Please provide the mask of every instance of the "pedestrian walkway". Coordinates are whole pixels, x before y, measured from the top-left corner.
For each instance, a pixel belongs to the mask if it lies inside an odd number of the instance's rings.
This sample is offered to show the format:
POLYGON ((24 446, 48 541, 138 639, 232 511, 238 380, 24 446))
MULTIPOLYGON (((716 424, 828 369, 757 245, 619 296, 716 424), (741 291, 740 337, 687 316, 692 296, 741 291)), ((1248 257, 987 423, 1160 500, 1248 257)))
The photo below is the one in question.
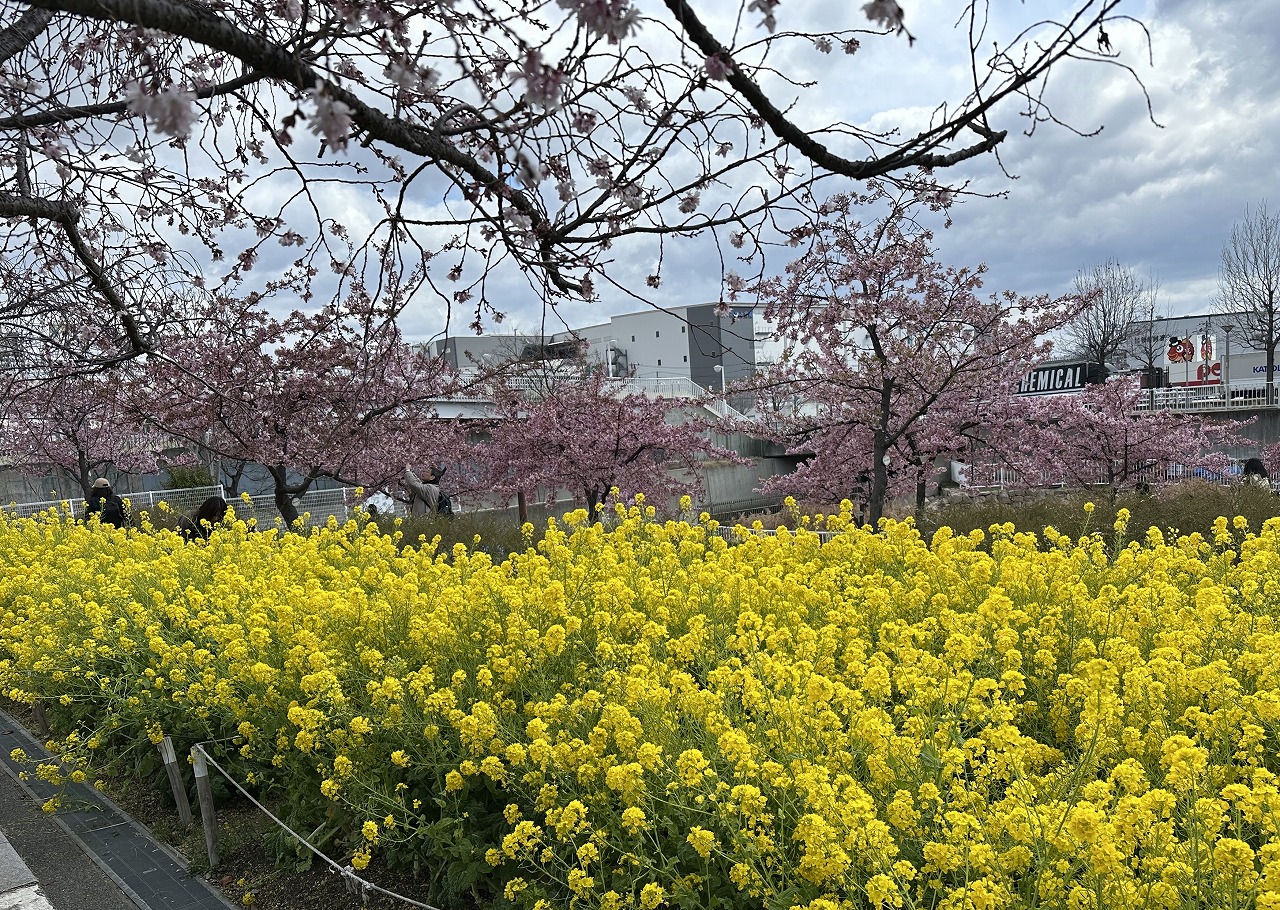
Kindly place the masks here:
POLYGON ((31 757, 45 757, 44 748, 7 714, 0 710, 0 763, 6 773, 0 772, 0 889, 11 884, 10 891, 0 890, 0 910, 212 910, 227 910, 233 905, 208 883, 190 874, 181 859, 161 845, 110 800, 88 786, 70 783, 56 787, 29 774, 27 781, 18 780, 18 772, 29 769, 12 761, 11 752, 18 747, 31 757), (40 809, 49 798, 61 794, 63 809, 47 814, 40 809), (33 902, 5 903, 10 897, 33 902))
POLYGON ((0 910, 50 910, 51 906, 40 891, 38 881, 2 833, 0 833, 0 910))

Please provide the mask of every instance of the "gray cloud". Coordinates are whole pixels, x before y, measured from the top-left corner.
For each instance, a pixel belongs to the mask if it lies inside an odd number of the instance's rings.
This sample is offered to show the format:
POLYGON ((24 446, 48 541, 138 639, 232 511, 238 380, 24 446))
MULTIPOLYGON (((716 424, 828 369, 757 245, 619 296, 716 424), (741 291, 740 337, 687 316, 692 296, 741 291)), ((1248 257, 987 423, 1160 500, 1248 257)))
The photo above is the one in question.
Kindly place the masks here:
POLYGON ((1055 87, 1063 116, 1082 128, 1103 124, 1100 135, 1083 139, 1061 129, 1039 129, 1034 137, 1012 137, 1002 153, 1007 167, 1020 178, 1008 184, 991 177, 989 160, 968 169, 977 187, 990 192, 1005 190, 1008 198, 967 202, 956 212, 956 227, 940 238, 945 256, 963 261, 985 260, 991 264, 993 285, 1029 292, 1066 292, 1076 272, 1109 258, 1161 277, 1164 299, 1175 313, 1203 311, 1211 306, 1221 246, 1246 207, 1275 192, 1280 174, 1280 103, 1280 76, 1275 72, 1280 5, 1261 2, 1223 5, 1197 0, 1170 0, 1153 5, 1145 18, 1153 40, 1154 65, 1147 67, 1138 29, 1125 30, 1126 55, 1150 93, 1156 126, 1148 120, 1142 92, 1102 66, 1062 73, 1070 85, 1055 87))
MULTIPOLYGON (((1054 124, 1038 124, 1033 136, 1022 135, 1028 124, 1014 104, 997 112, 996 125, 1011 131, 999 158, 1016 180, 1002 175, 995 157, 987 156, 941 176, 970 181, 972 190, 1000 197, 973 199, 956 207, 955 226, 936 235, 942 259, 959 265, 990 264, 989 289, 1009 288, 1026 294, 1067 292, 1076 273, 1110 258, 1161 279, 1164 299, 1174 313, 1198 312, 1211 306, 1221 245, 1247 206, 1280 193, 1280 5, 1272 0, 1151 0, 1127 10, 1144 22, 1151 39, 1149 63, 1145 30, 1135 25, 1112 28, 1111 39, 1143 84, 1120 68, 1101 64, 1068 64, 1053 72, 1048 93, 1056 114, 1077 130, 1102 132, 1087 138, 1054 124)), ((963 33, 951 30, 955 7, 937 0, 903 1, 918 42, 867 40, 858 55, 823 54, 800 43, 776 62, 787 72, 823 78, 818 89, 787 89, 781 100, 799 99, 797 121, 822 125, 842 118, 871 125, 919 126, 929 117, 934 101, 964 92, 963 33)), ((663 252, 663 281, 656 290, 645 285, 659 258, 656 242, 618 243, 612 275, 629 293, 601 284, 597 303, 565 303, 551 314, 522 275, 498 273, 489 280, 490 297, 522 328, 584 326, 651 305, 685 305, 719 299, 721 262, 707 239, 667 238, 663 252)), ((809 5, 783 4, 780 14, 808 17, 816 26, 851 19, 848 5, 824 0, 809 5)), ((410 336, 429 337, 444 329, 440 302, 426 301, 406 314, 405 329, 410 336)), ((448 330, 465 335, 469 315, 455 308, 448 330)), ((775 270, 785 265, 785 251, 775 251, 770 263, 775 270)), ((803 28, 805 23, 782 18, 781 26, 803 28)), ((730 260, 725 268, 746 271, 730 260)))

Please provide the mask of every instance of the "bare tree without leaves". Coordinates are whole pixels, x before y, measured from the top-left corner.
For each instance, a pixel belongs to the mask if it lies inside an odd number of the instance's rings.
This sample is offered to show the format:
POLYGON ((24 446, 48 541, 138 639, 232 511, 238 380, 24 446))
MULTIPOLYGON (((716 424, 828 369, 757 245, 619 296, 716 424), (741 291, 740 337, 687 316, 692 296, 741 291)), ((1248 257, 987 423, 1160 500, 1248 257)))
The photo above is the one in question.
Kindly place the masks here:
POLYGON ((1075 293, 1081 298, 1091 301, 1087 308, 1067 326, 1063 334, 1063 346, 1071 355, 1100 365, 1107 374, 1120 366, 1127 355, 1132 333, 1144 314, 1154 306, 1155 282, 1140 278, 1132 269, 1113 260, 1108 260, 1088 271, 1079 273, 1074 280, 1075 293))
POLYGON ((1265 199, 1257 208, 1246 208, 1245 218, 1233 226, 1230 238, 1222 250, 1217 304, 1220 312, 1231 315, 1237 322, 1239 341, 1266 352, 1266 383, 1273 386, 1277 347, 1280 342, 1280 216, 1269 213, 1265 199))
POLYGON ((1160 279, 1153 276, 1146 281, 1147 293, 1140 302, 1125 343, 1124 353, 1128 367, 1138 367, 1147 379, 1147 385, 1155 384, 1154 378, 1161 367, 1162 359, 1167 351, 1170 332, 1168 307, 1159 299, 1160 279))

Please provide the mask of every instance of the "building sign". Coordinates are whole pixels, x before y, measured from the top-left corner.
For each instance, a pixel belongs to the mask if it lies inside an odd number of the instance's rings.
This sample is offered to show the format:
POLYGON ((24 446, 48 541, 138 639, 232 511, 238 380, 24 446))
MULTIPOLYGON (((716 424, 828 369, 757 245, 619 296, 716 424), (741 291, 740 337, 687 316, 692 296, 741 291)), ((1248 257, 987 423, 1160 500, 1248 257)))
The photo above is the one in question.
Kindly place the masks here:
POLYGON ((1218 384, 1222 379, 1222 367, 1219 361, 1215 336, 1205 333, 1170 337, 1165 354, 1169 384, 1181 386, 1194 386, 1218 384))
POLYGON ((1089 381, 1092 364, 1082 362, 1042 366, 1032 371, 1020 381, 1017 395, 1037 395, 1058 394, 1082 391, 1089 381))

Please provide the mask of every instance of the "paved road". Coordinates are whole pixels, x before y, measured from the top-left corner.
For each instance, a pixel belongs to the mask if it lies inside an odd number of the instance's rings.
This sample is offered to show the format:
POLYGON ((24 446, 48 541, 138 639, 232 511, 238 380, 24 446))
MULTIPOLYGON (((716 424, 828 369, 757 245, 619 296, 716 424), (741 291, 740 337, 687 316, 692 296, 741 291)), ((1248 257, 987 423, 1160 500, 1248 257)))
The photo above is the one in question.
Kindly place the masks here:
MULTIPOLYGON (((39 889, 55 910, 139 910, 136 906, 88 856, 54 818, 42 812, 39 804, 33 801, 4 770, 0 768, 0 841, 6 839, 39 884, 39 889)), ((40 905, 16 903, 14 907, 36 907, 40 905)), ((0 908, 4 908, 4 898, 0 896, 0 908)), ((0 854, 7 852, 0 842, 0 854)))

